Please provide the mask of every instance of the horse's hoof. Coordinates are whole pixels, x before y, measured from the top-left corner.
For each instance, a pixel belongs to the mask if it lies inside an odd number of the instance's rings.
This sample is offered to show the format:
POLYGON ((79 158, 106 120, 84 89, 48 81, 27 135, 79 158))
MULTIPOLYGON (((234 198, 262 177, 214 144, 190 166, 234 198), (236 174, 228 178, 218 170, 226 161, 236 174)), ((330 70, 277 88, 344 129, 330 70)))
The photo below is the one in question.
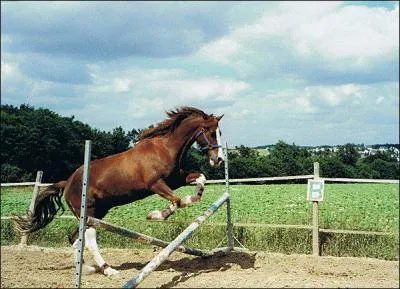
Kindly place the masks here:
POLYGON ((147 216, 147 219, 150 220, 164 220, 165 218, 163 216, 161 211, 154 211, 150 212, 147 216))
POLYGON ((110 267, 106 268, 104 271, 104 275, 106 275, 108 277, 113 277, 119 275, 119 271, 116 270, 110 267))
POLYGON ((192 204, 193 204, 192 196, 186 195, 188 196, 184 196, 181 200, 180 204, 180 208, 184 208, 191 205, 192 204))
POLYGON ((85 265, 83 265, 82 270, 83 268, 82 272, 84 275, 88 275, 92 274, 96 272, 96 268, 91 266, 85 265))

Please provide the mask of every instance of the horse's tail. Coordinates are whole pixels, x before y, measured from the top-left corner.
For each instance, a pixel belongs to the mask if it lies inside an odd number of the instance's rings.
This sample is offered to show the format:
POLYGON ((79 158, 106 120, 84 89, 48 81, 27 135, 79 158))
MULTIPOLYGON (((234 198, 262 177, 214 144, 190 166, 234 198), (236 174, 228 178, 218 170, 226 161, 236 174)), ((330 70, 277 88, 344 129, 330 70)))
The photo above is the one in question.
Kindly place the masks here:
POLYGON ((13 216, 12 218, 16 225, 17 230, 22 233, 29 233, 34 232, 44 227, 49 224, 60 209, 62 210, 61 215, 65 210, 61 198, 63 194, 63 190, 68 182, 66 181, 61 181, 57 183, 49 186, 38 194, 35 201, 33 213, 28 211, 26 216, 13 216))

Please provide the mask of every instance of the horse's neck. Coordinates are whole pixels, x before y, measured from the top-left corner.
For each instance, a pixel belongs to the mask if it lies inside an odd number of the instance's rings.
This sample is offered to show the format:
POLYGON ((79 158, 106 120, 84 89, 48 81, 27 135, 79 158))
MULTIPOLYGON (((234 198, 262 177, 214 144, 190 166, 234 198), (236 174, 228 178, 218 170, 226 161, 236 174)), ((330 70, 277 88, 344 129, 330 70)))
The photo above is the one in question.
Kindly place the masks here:
POLYGON ((181 162, 189 148, 190 148, 195 141, 195 134, 197 130, 198 130, 202 123, 199 121, 193 120, 189 120, 186 122, 184 121, 175 131, 175 133, 171 136, 171 140, 175 145, 177 149, 176 158, 177 162, 177 166, 179 167, 181 166, 181 162))

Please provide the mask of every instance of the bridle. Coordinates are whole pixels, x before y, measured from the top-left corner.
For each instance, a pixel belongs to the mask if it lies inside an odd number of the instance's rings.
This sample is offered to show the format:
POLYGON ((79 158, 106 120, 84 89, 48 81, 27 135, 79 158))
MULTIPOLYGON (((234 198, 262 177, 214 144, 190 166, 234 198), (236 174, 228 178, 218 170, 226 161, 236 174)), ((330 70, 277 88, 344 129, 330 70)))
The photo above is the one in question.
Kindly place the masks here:
POLYGON ((208 152, 209 150, 217 148, 222 147, 222 145, 215 144, 211 144, 208 139, 205 133, 207 131, 203 128, 196 134, 195 139, 197 140, 200 135, 203 135, 204 139, 205 140, 207 144, 200 147, 200 150, 204 153, 208 152))

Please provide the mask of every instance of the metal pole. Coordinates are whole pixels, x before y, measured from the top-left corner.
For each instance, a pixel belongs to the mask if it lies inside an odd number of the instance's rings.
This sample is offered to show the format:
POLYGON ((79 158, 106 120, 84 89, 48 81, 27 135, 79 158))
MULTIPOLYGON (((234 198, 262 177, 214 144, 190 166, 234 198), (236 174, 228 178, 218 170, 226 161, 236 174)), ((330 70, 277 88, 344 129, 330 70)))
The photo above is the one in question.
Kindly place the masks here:
POLYGON ((80 289, 82 270, 82 264, 84 248, 85 240, 86 221, 87 213, 87 201, 86 197, 89 181, 90 165, 89 167, 91 152, 91 141, 86 139, 85 143, 84 166, 83 171, 82 186, 81 207, 80 211, 79 234, 78 242, 76 250, 77 250, 75 255, 76 257, 75 262, 76 266, 75 270, 76 280, 75 287, 80 289))
MULTIPOLYGON (((115 233, 122 236, 132 238, 142 243, 158 246, 163 248, 168 247, 169 243, 159 239, 140 233, 124 228, 114 225, 99 219, 88 216, 87 224, 93 226, 100 227, 110 232, 115 233)), ((176 250, 180 252, 196 256, 201 256, 203 257, 212 255, 210 254, 212 253, 201 250, 187 247, 180 245, 176 250)))
MULTIPOLYGON (((312 230, 313 234, 312 239, 313 251, 313 255, 319 256, 319 206, 318 201, 313 201, 313 228, 312 230)), ((318 162, 314 162, 314 180, 319 179, 320 175, 319 164, 318 162)))
POLYGON ((225 168, 225 190, 228 194, 228 198, 226 202, 227 208, 227 247, 232 250, 234 246, 233 227, 231 219, 231 212, 230 195, 229 179, 228 158, 228 146, 226 142, 225 155, 225 162, 224 160, 225 168))
MULTIPOLYGON (((36 179, 31 201, 29 211, 32 214, 34 214, 34 207, 37 196, 39 192, 39 186, 40 186, 43 174, 43 171, 37 171, 36 179)), ((21 237, 20 245, 27 245, 27 235, 29 234, 23 234, 21 237)))
POLYGON ((145 278, 161 264, 177 247, 189 237, 190 237, 195 230, 225 202, 229 197, 228 193, 226 191, 215 203, 211 205, 208 209, 203 215, 199 217, 190 225, 179 235, 165 248, 155 257, 141 270, 137 276, 127 282, 122 288, 134 288, 145 278))

